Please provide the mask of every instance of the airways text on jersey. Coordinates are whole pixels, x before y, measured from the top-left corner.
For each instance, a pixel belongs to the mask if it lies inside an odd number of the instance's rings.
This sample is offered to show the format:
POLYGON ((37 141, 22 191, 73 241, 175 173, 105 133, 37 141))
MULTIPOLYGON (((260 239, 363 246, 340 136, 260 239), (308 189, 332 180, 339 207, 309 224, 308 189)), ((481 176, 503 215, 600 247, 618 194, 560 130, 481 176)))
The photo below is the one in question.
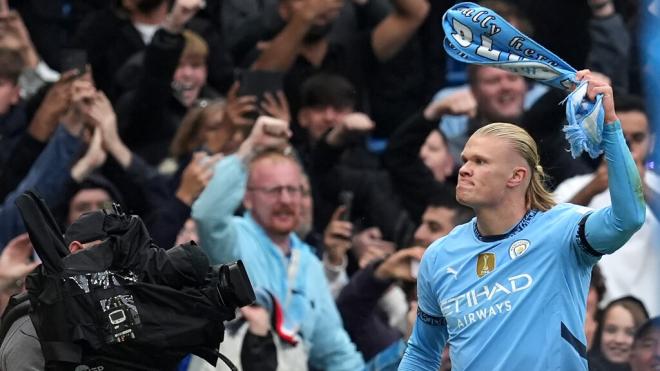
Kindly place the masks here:
POLYGON ((514 303, 512 302, 513 296, 518 295, 523 291, 530 289, 534 283, 533 277, 527 273, 522 273, 509 277, 505 280, 483 285, 447 299, 441 300, 440 305, 443 316, 446 318, 449 328, 460 329, 470 325, 476 322, 486 320, 496 316, 505 315, 513 309, 514 303))

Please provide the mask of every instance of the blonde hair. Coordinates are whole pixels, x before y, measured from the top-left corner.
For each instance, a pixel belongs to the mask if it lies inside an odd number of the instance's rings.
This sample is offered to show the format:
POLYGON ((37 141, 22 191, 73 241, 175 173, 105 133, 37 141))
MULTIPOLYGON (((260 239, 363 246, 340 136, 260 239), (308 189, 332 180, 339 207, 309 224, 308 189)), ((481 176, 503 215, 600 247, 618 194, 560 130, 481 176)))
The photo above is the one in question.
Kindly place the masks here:
POLYGON ((533 138, 522 128, 513 124, 505 123, 493 123, 480 128, 472 135, 494 136, 505 140, 510 143, 515 151, 526 161, 530 168, 531 172, 531 178, 529 186, 526 191, 525 197, 526 205, 528 208, 546 211, 556 205, 551 193, 546 189, 545 184, 547 177, 540 163, 540 158, 536 144, 533 138))
POLYGON ((196 150, 204 144, 204 139, 202 135, 204 128, 204 124, 211 121, 217 116, 224 113, 226 106, 226 101, 221 98, 209 102, 205 107, 195 107, 190 109, 184 117, 170 145, 170 152, 173 157, 177 158, 191 153, 196 150))
POLYGON ((258 152, 252 157, 248 159, 248 166, 249 170, 248 175, 248 184, 252 184, 252 180, 254 177, 254 171, 256 164, 265 161, 269 161, 273 164, 278 164, 288 162, 297 167, 302 177, 304 170, 300 162, 293 153, 286 151, 279 150, 274 148, 270 148, 258 152))
POLYGON ((250 158, 248 163, 250 168, 252 168, 254 164, 263 160, 269 160, 275 163, 284 162, 291 162, 300 168, 302 174, 303 170, 301 163, 298 158, 294 154, 287 150, 281 150, 273 148, 269 148, 257 152, 254 156, 250 158))
POLYGON ((181 55, 181 59, 192 58, 200 58, 206 62, 209 52, 209 48, 207 42, 198 34, 192 31, 188 30, 184 30, 182 33, 185 41, 185 45, 183 51, 181 55))

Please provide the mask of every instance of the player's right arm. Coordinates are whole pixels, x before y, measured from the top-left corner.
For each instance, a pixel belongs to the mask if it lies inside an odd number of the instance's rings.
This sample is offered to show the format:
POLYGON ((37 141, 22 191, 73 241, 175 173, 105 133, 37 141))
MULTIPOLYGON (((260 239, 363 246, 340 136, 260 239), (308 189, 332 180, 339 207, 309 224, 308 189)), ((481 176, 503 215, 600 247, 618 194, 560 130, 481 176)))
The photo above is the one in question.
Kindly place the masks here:
POLYGON ((438 270, 433 268, 436 264, 436 249, 430 247, 422 259, 420 266, 417 285, 418 295, 418 312, 411 336, 408 341, 408 345, 398 369, 399 371, 438 370, 440 366, 441 354, 448 337, 447 325, 438 304, 438 299, 434 293, 432 279, 432 273, 438 270))

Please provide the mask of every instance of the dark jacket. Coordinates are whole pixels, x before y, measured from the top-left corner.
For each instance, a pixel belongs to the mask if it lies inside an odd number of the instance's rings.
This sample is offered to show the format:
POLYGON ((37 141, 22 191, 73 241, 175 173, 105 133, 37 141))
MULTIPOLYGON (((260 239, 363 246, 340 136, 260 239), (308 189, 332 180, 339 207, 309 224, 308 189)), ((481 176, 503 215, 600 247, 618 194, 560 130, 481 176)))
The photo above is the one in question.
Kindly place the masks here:
POLYGON ((391 186, 391 179, 386 172, 372 168, 356 168, 350 165, 351 160, 342 161, 343 148, 339 148, 328 145, 324 138, 318 142, 313 151, 309 174, 313 192, 314 202, 314 224, 316 230, 324 230, 334 211, 339 205, 339 195, 343 190, 352 191, 354 195, 351 216, 353 222, 359 221, 357 228, 376 226, 381 230, 384 239, 395 243, 399 246, 405 246, 414 232, 415 227, 408 214, 402 207, 391 186))
MULTIPOLYGON (((137 155, 133 154, 132 160, 127 169, 123 169, 116 161, 110 159, 103 168, 103 172, 107 178, 112 180, 113 184, 117 187, 125 200, 125 208, 131 212, 142 216, 156 244, 166 249, 173 247, 178 233, 190 216, 191 208, 176 197, 172 187, 172 182, 169 177, 158 173, 155 168, 149 165, 137 155)), ((175 187, 179 185, 177 180, 175 187)))
MULTIPOLYGON (((113 101, 123 93, 118 88, 114 79, 117 72, 132 56, 146 48, 144 43, 138 31, 133 25, 127 13, 122 9, 114 9, 109 7, 90 14, 82 21, 72 42, 73 46, 85 49, 88 54, 88 60, 91 65, 96 86, 110 96, 113 101)), ((209 82, 215 87, 225 92, 233 80, 233 70, 232 63, 224 46, 221 37, 209 21, 199 18, 194 18, 185 26, 203 37, 209 46, 209 75, 209 82)))
POLYGON ((345 328, 358 349, 367 361, 403 336, 399 331, 389 326, 386 320, 376 310, 378 300, 384 295, 394 281, 388 280, 384 281, 375 277, 374 273, 379 263, 370 263, 370 265, 354 274, 349 282, 342 291, 336 301, 338 308, 343 320, 345 328))
MULTIPOLYGON (((171 82, 185 44, 182 34, 172 34, 162 29, 156 32, 152 41, 145 51, 142 63, 143 74, 136 89, 127 93, 121 97, 117 104, 117 111, 120 128, 120 134, 130 148, 152 165, 157 165, 167 156, 170 143, 174 136, 185 113, 188 109, 174 97, 171 87, 171 82)), ((206 98, 216 97, 218 93, 207 87, 201 93, 201 97, 206 98)), ((135 63, 140 63, 139 59, 135 59, 135 63)))
POLYGON ((45 147, 47 143, 40 142, 33 138, 27 130, 29 125, 29 113, 25 103, 19 103, 8 112, 0 118, 0 199, 4 199, 12 190, 16 188, 27 174, 30 168, 45 147))
POLYGON ((427 121, 420 112, 411 117, 392 134, 384 155, 384 164, 392 179, 394 188, 401 199, 403 205, 410 215, 413 221, 419 223, 422 215, 428 204, 430 198, 435 194, 443 193, 455 185, 438 182, 434 177, 431 171, 424 163, 419 156, 419 152, 427 137, 438 126, 437 122, 427 121))

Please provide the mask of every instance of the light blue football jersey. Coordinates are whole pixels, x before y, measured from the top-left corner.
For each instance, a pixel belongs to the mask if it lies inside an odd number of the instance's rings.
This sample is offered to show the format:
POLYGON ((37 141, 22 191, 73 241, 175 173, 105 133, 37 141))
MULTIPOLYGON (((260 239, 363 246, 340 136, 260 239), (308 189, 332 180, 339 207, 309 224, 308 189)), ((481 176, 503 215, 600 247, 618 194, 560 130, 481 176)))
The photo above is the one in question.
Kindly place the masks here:
MULTIPOLYGON (((456 228, 448 235, 432 244, 425 254, 420 267, 418 282, 419 318, 428 326, 416 326, 411 341, 419 350, 440 345, 440 349, 425 349, 430 352, 441 352, 443 343, 449 342, 453 370, 587 370, 584 326, 586 302, 592 268, 599 258, 588 252, 589 247, 584 247, 578 234, 579 223, 590 209, 569 204, 560 204, 545 212, 532 210, 506 235, 481 237, 476 227, 476 219, 456 228)), ((401 370, 416 369, 432 370, 436 366, 429 364, 413 364, 420 359, 407 359, 401 366, 401 370)))

